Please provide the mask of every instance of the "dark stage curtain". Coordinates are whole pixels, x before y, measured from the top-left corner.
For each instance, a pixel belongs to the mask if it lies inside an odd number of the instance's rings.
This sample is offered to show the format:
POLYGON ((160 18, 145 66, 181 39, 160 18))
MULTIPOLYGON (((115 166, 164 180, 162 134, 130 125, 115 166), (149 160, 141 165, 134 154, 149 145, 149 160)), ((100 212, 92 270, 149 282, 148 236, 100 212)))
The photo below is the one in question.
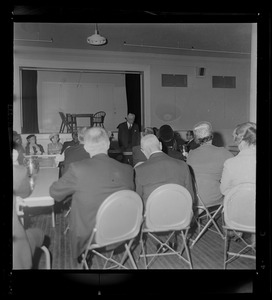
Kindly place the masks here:
POLYGON ((141 79, 140 74, 126 74, 125 79, 126 87, 127 103, 128 113, 134 113, 135 115, 135 121, 139 126, 140 131, 142 127, 141 120, 141 88, 140 81, 141 79))
POLYGON ((38 122, 37 99, 37 71, 33 70, 22 70, 22 114, 23 122, 22 133, 39 133, 38 122))

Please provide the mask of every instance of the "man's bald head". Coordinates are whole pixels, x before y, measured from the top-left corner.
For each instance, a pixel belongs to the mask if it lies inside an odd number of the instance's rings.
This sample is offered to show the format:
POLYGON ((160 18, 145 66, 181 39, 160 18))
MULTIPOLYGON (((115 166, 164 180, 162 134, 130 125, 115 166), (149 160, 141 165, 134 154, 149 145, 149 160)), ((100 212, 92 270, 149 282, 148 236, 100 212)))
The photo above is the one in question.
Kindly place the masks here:
POLYGON ((143 137, 142 136, 141 143, 141 148, 146 157, 149 158, 152 153, 156 151, 161 151, 162 147, 160 142, 157 137, 153 134, 148 134, 143 137))

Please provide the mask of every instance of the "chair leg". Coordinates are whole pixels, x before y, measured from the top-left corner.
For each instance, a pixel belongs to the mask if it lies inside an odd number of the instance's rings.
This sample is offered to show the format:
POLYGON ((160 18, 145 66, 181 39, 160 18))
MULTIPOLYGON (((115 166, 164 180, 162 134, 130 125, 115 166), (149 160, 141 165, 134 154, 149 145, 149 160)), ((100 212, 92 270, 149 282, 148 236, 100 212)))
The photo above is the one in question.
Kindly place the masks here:
POLYGON ((228 256, 228 252, 229 240, 228 230, 226 230, 226 233, 224 247, 224 269, 226 269, 228 256))
POLYGON ((200 238, 212 223, 216 228, 219 234, 221 235, 222 239, 224 239, 225 238, 215 221, 216 220, 214 220, 217 215, 221 210, 223 208, 222 204, 214 213, 213 215, 210 214, 208 210, 206 210, 206 214, 209 216, 209 220, 208 221, 196 238, 192 243, 190 247, 192 249, 193 247, 200 238))
MULTIPOLYGON (((187 237, 189 229, 187 229, 185 233, 185 235, 183 231, 181 231, 181 233, 182 237, 184 246, 188 260, 188 262, 191 270, 192 269, 193 269, 192 261, 191 258, 190 251, 187 244, 187 237)), ((181 249, 180 254, 181 257, 182 255, 182 253, 183 249, 181 249)))
POLYGON ((63 133, 64 127, 64 123, 62 121, 60 128, 59 133, 63 133))
POLYGON ((55 225, 55 219, 54 206, 52 206, 52 226, 54 229, 55 225))
MULTIPOLYGON (((131 240, 129 244, 130 245, 125 244, 126 252, 128 255, 132 264, 134 269, 137 269, 137 267, 135 263, 134 259, 131 253, 131 251, 130 251, 133 240, 131 240)), ((122 264, 125 262, 120 263, 122 264)), ((123 259, 122 260, 123 262, 123 259)))
POLYGON ((46 261, 46 269, 51 269, 51 258, 50 253, 47 247, 43 246, 41 248, 43 251, 45 255, 46 261))

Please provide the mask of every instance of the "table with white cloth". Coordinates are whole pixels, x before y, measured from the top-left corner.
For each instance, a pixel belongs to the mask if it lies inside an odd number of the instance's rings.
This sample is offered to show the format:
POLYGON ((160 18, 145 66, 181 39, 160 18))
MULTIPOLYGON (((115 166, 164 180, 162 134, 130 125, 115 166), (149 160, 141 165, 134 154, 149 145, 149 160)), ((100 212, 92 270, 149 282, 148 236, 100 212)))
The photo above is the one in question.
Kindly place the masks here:
POLYGON ((24 207, 42 207, 51 206, 52 208, 52 226, 55 227, 55 219, 54 206, 55 202, 54 199, 50 196, 49 191, 50 187, 53 182, 58 180, 59 176, 59 168, 57 167, 42 167, 44 168, 40 168, 38 173, 37 174, 35 179, 35 183, 33 191, 29 197, 20 200, 22 201, 21 205, 24 207))

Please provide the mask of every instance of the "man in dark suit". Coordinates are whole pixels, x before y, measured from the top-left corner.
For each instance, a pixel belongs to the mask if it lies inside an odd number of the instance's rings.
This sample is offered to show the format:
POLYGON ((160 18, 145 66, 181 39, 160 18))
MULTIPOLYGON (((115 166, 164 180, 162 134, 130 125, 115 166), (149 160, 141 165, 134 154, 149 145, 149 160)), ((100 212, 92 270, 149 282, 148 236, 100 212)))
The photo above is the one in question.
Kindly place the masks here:
POLYGON ((135 168, 135 177, 136 191, 142 198, 145 204, 148 197, 151 193, 155 189, 163 184, 172 183, 179 184, 185 187, 190 193, 194 200, 193 186, 190 171, 188 165, 184 161, 173 158, 161 151, 162 147, 161 144, 155 135, 150 134, 145 136, 141 140, 141 146, 142 150, 147 157, 147 161, 141 164, 135 168))
POLYGON ((134 123, 135 119, 135 115, 131 113, 129 113, 126 119, 127 121, 122 123, 117 126, 118 130, 118 143, 121 151, 123 152, 124 156, 124 161, 122 162, 128 162, 132 165, 132 153, 128 158, 127 155, 128 153, 132 152, 132 147, 136 146, 140 144, 140 135, 139 128, 138 124, 134 123))
POLYGON ((93 127, 86 131, 84 137, 84 148, 89 153, 91 158, 71 163, 66 173, 56 182, 54 182, 50 188, 50 195, 57 201, 63 201, 68 195, 72 195, 72 203, 69 224, 72 247, 72 254, 74 263, 74 267, 78 267, 77 259, 84 251, 93 229, 95 225, 96 214, 102 202, 113 193, 120 190, 134 190, 133 174, 133 170, 132 166, 118 162, 117 160, 110 158, 107 154, 110 144, 109 138, 107 132, 102 127, 93 127))
POLYGON ((62 154, 66 149, 67 148, 71 146, 74 146, 79 144, 78 134, 77 131, 74 131, 72 134, 72 140, 70 141, 65 141, 63 144, 62 149, 60 154, 62 154))
MULTIPOLYGON (((158 187, 164 184, 171 183, 178 184, 183 186, 189 191, 192 196, 194 200, 194 196, 192 180, 189 168, 187 164, 183 160, 179 160, 171 157, 162 151, 162 144, 155 135, 150 134, 145 136, 141 139, 141 146, 142 150, 147 157, 147 161, 135 167, 135 177, 136 191, 142 198, 145 205, 150 194, 158 187)), ((169 243, 172 248, 177 249, 177 237, 178 236, 174 235, 175 241, 169 243)), ((167 251, 167 248, 162 250, 163 251, 167 251)))
POLYGON ((86 130, 86 128, 83 128, 78 134, 78 139, 79 143, 77 143, 74 145, 67 148, 64 153, 63 170, 62 168, 61 177, 68 169, 70 164, 73 162, 79 161, 85 159, 90 158, 90 157, 89 153, 85 150, 84 145, 84 133, 86 130))

